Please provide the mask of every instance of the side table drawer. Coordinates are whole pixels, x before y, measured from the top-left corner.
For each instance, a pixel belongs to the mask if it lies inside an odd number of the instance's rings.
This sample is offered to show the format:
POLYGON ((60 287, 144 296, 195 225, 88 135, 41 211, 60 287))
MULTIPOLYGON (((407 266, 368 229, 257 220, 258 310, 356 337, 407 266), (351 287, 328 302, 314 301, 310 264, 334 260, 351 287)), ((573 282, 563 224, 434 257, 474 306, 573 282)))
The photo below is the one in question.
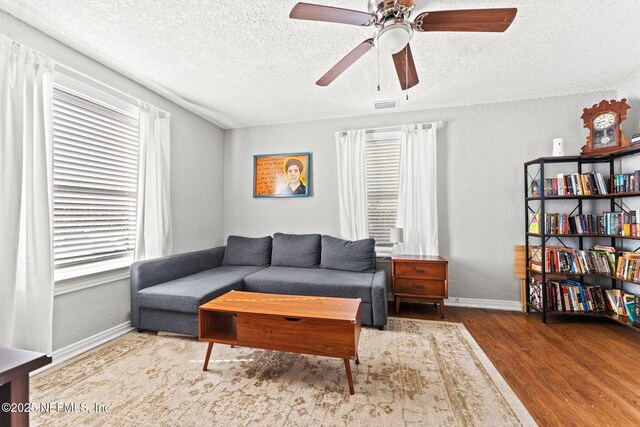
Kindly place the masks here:
POLYGON ((419 295, 424 296, 435 296, 446 297, 445 288, 445 282, 442 280, 430 280, 410 279, 396 278, 394 285, 394 293, 419 295))
POLYGON ((443 263, 428 263, 406 262, 397 262, 395 265, 395 278, 417 278, 441 280, 446 280, 446 272, 447 266, 443 263))

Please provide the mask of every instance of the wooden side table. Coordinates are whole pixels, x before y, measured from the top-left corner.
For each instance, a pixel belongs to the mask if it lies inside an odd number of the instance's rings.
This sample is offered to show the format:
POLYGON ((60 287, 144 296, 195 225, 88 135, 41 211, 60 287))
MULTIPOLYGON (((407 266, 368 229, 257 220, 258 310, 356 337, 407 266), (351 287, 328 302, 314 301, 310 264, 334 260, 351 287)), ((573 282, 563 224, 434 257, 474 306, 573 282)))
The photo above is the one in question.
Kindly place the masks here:
POLYGON ((440 305, 441 318, 444 318, 444 299, 448 298, 448 260, 438 256, 423 256, 399 255, 392 258, 393 291, 395 300, 395 310, 398 314, 401 301, 433 302, 440 305))
POLYGON ((13 404, 18 404, 22 406, 29 403, 29 372, 51 363, 51 357, 36 352, 6 348, 0 348, 0 404, 4 405, 9 404, 10 411, 0 410, 0 426, 16 427, 29 426, 29 411, 14 410, 13 404))

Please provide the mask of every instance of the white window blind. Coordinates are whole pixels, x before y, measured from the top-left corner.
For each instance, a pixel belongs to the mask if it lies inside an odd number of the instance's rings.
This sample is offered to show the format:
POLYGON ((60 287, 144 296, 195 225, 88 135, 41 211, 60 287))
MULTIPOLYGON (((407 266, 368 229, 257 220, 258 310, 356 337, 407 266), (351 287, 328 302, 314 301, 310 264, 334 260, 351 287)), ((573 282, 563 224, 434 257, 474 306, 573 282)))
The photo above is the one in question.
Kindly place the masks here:
POLYGON ((131 108, 127 111, 96 98, 96 91, 92 88, 92 94, 84 96, 80 91, 56 84, 54 88, 53 109, 54 179, 54 260, 56 280, 102 271, 108 267, 127 266, 132 262, 135 242, 139 126, 136 108, 131 108))
POLYGON ((366 150, 365 155, 366 169, 368 226, 369 236, 375 239, 377 248, 391 248, 389 232, 391 228, 395 227, 397 214, 399 188, 400 144, 401 134, 399 130, 371 130, 366 133, 366 150))

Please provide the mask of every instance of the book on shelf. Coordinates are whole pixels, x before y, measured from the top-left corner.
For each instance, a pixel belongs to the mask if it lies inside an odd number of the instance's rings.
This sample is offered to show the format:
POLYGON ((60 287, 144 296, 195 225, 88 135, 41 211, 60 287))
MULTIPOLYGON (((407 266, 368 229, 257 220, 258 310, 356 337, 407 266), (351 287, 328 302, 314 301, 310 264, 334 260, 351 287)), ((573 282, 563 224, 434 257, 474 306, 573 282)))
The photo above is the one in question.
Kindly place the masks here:
POLYGON ((635 316, 634 318, 633 325, 640 328, 640 296, 636 295, 635 294, 634 300, 635 304, 634 305, 634 312, 635 316))
POLYGON ((537 213, 538 214, 530 214, 529 217, 529 233, 538 234, 540 234, 540 222, 541 214, 537 213))
POLYGON ((529 300, 532 306, 541 311, 543 306, 542 297, 542 282, 540 278, 531 275, 529 286, 529 293, 530 297, 529 300))
POLYGON ((634 322, 636 317, 635 316, 635 298, 636 296, 632 294, 624 294, 623 297, 623 301, 626 312, 626 314, 629 318, 631 322, 634 322))

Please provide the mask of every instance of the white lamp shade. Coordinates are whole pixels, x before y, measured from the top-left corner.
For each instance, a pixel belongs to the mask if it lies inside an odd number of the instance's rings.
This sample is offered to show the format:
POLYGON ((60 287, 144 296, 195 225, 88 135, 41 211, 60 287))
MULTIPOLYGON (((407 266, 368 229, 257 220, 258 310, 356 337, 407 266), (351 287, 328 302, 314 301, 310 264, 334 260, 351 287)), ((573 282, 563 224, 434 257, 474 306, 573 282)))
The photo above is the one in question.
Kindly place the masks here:
POLYGON ((390 242, 393 243, 398 243, 403 242, 403 229, 401 228, 391 228, 390 231, 390 242))
POLYGON ((401 20, 393 20, 381 29, 380 30, 375 37, 374 42, 375 46, 383 53, 394 54, 402 50, 410 41, 413 35, 413 28, 407 21, 401 20))

